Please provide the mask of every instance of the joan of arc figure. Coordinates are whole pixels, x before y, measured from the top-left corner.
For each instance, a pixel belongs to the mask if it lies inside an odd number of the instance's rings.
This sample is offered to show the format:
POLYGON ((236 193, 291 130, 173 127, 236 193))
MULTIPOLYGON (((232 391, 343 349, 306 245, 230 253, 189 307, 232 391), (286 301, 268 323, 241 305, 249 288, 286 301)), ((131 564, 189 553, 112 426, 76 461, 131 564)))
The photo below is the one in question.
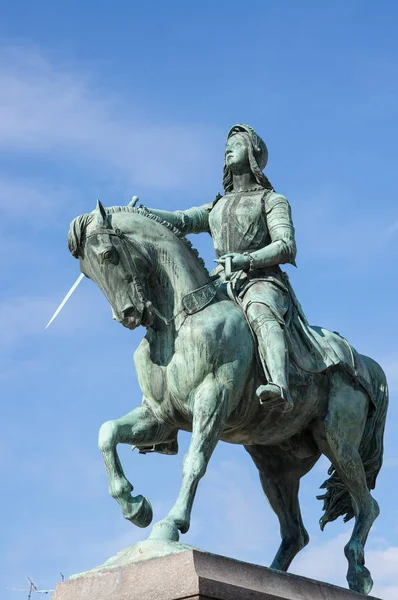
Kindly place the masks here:
POLYGON ((225 282, 227 266, 231 268, 232 274, 227 286, 229 295, 240 304, 257 338, 259 353, 266 370, 268 383, 258 387, 257 394, 261 402, 273 400, 282 403, 284 410, 289 410, 293 407, 288 380, 288 351, 285 333, 286 319, 292 300, 292 293, 285 274, 280 270, 280 265, 287 263, 295 264, 296 248, 290 205, 285 197, 275 192, 268 179, 263 172, 268 160, 268 152, 265 143, 250 126, 240 124, 232 127, 228 134, 226 143, 223 182, 225 194, 217 197, 214 202, 182 211, 171 212, 154 209, 150 210, 177 226, 186 234, 207 232, 211 235, 219 264, 215 271, 221 282, 225 282))

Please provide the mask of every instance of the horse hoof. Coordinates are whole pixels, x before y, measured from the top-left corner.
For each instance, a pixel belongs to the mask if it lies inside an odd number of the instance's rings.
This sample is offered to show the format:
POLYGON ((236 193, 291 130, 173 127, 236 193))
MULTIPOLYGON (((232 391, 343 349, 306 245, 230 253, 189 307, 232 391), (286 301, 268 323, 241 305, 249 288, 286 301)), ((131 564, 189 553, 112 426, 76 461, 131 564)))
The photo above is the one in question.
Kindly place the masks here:
POLYGON ((363 567, 359 570, 349 571, 347 577, 348 584, 350 589, 361 594, 368 595, 372 589, 373 585, 373 581, 371 575, 369 571, 366 567, 363 567))
POLYGON ((167 520, 163 520, 155 524, 150 535, 148 539, 153 540, 160 540, 179 541, 179 531, 172 521, 167 520))
POLYGON ((137 526, 141 528, 147 527, 152 521, 153 517, 153 513, 151 504, 148 499, 140 495, 133 499, 134 503, 131 510, 129 512, 124 514, 125 518, 130 521, 137 526))

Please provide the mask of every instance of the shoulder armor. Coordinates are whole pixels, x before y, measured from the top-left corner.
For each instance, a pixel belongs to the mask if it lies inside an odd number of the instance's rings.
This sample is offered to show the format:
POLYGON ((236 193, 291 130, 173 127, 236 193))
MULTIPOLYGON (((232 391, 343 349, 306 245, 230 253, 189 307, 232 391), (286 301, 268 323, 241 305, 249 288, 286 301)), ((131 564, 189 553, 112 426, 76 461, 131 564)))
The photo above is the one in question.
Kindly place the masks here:
POLYGON ((273 190, 271 190, 264 195, 263 199, 265 212, 268 214, 277 204, 282 204, 289 205, 287 198, 281 194, 277 193, 273 190))

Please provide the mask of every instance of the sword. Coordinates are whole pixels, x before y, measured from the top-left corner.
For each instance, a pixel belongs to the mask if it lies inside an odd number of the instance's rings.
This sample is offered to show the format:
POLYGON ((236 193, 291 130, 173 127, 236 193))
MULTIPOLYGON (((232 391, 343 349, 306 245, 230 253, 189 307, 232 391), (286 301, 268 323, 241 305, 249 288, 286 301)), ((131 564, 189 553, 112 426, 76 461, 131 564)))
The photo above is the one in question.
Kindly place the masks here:
MULTIPOLYGON (((47 324, 45 328, 46 329, 48 328, 58 315, 66 303, 72 295, 84 277, 84 273, 81 273, 64 298, 47 324)), ((139 196, 133 196, 128 206, 135 207, 139 200, 139 196)))
POLYGON ((139 197, 137 196, 133 196, 131 201, 128 203, 128 207, 135 207, 138 201, 139 201, 139 197))
POLYGON ((46 330, 58 315, 64 306, 76 289, 85 276, 83 273, 81 273, 64 298, 47 324, 45 328, 46 330))
POLYGON ((225 279, 226 281, 230 281, 232 274, 232 258, 231 256, 227 256, 225 260, 225 279))

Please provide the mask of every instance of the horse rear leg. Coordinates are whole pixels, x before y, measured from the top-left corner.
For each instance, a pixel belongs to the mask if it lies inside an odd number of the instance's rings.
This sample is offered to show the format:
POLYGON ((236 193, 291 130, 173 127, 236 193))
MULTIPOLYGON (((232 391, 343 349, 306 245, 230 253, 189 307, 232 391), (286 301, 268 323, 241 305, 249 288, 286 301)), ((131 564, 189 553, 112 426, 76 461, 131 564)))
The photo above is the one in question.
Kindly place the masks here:
POLYGON ((173 434, 173 430, 157 420, 148 407, 140 406, 118 420, 108 421, 101 426, 99 434, 99 446, 104 460, 109 482, 109 493, 117 501, 121 508, 124 517, 139 527, 147 527, 152 520, 152 508, 148 499, 140 495, 135 497, 131 495, 133 488, 132 484, 126 479, 116 448, 119 443, 135 445, 146 444, 150 445, 164 441, 173 434))
POLYGON ((312 468, 319 458, 320 452, 305 458, 299 458, 290 454, 285 448, 277 447, 253 446, 244 446, 251 456, 258 469, 263 490, 280 523, 281 544, 271 565, 272 569, 287 571, 291 563, 300 550, 308 544, 309 537, 302 520, 298 496, 300 479, 312 468))
POLYGON ((166 518, 155 524, 149 539, 164 539, 178 541, 179 537, 179 532, 186 533, 190 526, 191 512, 197 488, 200 480, 206 472, 207 466, 227 419, 230 409, 229 399, 230 395, 225 386, 219 383, 215 377, 209 375, 197 389, 193 395, 192 402, 193 423, 191 440, 188 451, 184 458, 183 467, 182 485, 176 502, 166 518))
POLYGON ((362 391, 353 388, 351 383, 345 375, 335 372, 332 377, 332 382, 329 400, 328 414, 323 422, 318 422, 313 432, 315 440, 320 450, 329 458, 350 495, 355 516, 355 523, 351 537, 345 548, 345 554, 348 561, 348 566, 347 580, 351 589, 360 593, 368 594, 372 588, 373 582, 369 571, 365 566, 364 548, 371 527, 379 513, 379 507, 368 489, 364 467, 358 450, 364 430, 368 413, 368 398, 362 391))

